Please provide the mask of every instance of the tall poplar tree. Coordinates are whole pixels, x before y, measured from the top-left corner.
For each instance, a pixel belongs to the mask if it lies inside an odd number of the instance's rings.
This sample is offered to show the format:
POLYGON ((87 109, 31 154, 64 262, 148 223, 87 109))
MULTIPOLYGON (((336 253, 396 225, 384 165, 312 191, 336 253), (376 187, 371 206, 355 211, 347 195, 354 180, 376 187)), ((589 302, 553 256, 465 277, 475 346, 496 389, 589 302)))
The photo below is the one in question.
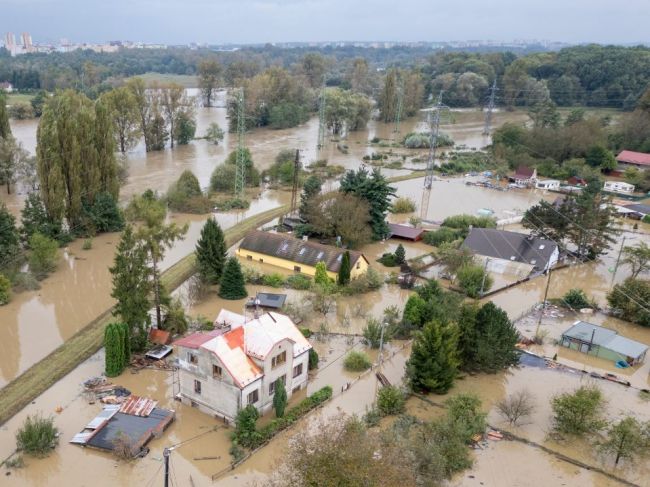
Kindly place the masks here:
POLYGON ((39 123, 37 134, 37 167, 41 188, 42 199, 49 217, 53 221, 60 221, 65 215, 71 227, 78 225, 82 218, 83 202, 93 203, 98 193, 109 193, 117 200, 119 188, 113 138, 113 124, 103 103, 95 104, 84 95, 67 89, 48 100, 39 123))
POLYGON ((387 123, 394 122, 397 109, 397 96, 398 90, 397 69, 391 69, 387 74, 384 81, 384 85, 379 98, 378 102, 380 113, 380 117, 383 122, 387 123))
POLYGON ((134 93, 126 85, 112 90, 102 95, 101 99, 107 104, 115 127, 115 136, 119 151, 124 153, 133 147, 142 133, 138 110, 134 93))
POLYGON ((209 284, 218 284, 221 278, 227 255, 227 249, 223 232, 221 228, 214 218, 209 218, 202 229, 201 234, 196 246, 196 255, 199 273, 203 281, 209 284))
POLYGON ((111 323, 106 326, 104 336, 105 358, 105 372, 108 377, 114 377, 120 375, 124 367, 123 360, 124 362, 123 342, 118 323, 111 323))
POLYGON ((7 98, 5 92, 2 90, 0 90, 0 138, 5 139, 12 135, 10 126, 9 122, 9 118, 7 108, 7 98))
POLYGON ((17 258, 20 253, 20 241, 18 232, 15 223, 15 218, 7 209, 5 203, 0 203, 0 270, 8 268, 16 264, 17 258))
POLYGON ((134 351, 142 351, 146 345, 149 322, 148 310, 150 306, 149 297, 152 291, 151 270, 148 265, 148 258, 146 250, 136 238, 132 226, 128 224, 123 233, 115 254, 114 265, 110 269, 112 276, 113 289, 111 295, 117 302, 112 315, 117 316, 128 326, 131 346, 134 351))
POLYGON ((213 97, 218 86, 222 70, 221 66, 217 60, 213 59, 206 59, 198 64, 199 85, 204 101, 204 107, 211 107, 213 97))
POLYGON ((299 211, 300 218, 305 219, 310 203, 314 197, 318 196, 321 191, 321 182, 319 178, 314 175, 310 175, 306 180, 303 186, 300 202, 299 211))

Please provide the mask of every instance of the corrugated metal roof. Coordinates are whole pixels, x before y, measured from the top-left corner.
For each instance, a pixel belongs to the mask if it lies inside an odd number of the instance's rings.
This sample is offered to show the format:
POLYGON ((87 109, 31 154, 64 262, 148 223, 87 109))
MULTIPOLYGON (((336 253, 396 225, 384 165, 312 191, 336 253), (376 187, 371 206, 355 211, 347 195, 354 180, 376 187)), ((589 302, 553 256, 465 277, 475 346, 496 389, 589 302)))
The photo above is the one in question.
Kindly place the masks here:
POLYGON ((86 425, 86 429, 90 429, 93 430, 98 428, 105 422, 111 418, 119 411, 120 407, 119 405, 107 405, 97 416, 86 425))
POLYGON ((214 353, 231 376, 240 389, 263 376, 262 369, 246 354, 245 347, 245 331, 244 327, 238 327, 204 344, 202 348, 214 353))
MULTIPOLYGON (((328 270, 332 272, 339 272, 342 256, 347 250, 310 241, 299 240, 288 235, 259 231, 253 231, 245 236, 239 248, 311 266, 315 266, 319 262, 324 262, 328 270)), ((350 260, 352 267, 359 258, 366 258, 359 252, 350 250, 350 260)))
POLYGON ((175 346, 180 346, 193 349, 198 349, 200 346, 216 337, 223 332, 219 330, 215 330, 208 332, 197 332, 177 340, 172 344, 175 346))
POLYGON ((158 402, 151 399, 133 395, 132 395, 120 406, 119 412, 136 416, 147 417, 156 406, 158 402))
POLYGON ((617 335, 610 340, 605 346, 605 347, 626 357, 638 358, 648 350, 648 346, 644 344, 619 335, 617 335))

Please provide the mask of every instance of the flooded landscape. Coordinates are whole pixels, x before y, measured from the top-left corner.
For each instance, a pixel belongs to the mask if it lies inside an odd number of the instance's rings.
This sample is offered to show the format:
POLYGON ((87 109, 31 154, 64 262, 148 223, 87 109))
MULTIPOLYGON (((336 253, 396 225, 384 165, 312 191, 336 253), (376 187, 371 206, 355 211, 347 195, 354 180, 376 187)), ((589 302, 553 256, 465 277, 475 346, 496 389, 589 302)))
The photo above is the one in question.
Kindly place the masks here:
MULTIPOLYGON (((264 481, 282 459, 292 433, 314 422, 314 416, 363 415, 373 404, 379 383, 373 371, 363 374, 345 371, 342 359, 350 349, 365 350, 374 362, 378 351, 366 348, 360 336, 369 318, 382 319, 383 311, 390 306, 402 309, 412 291, 387 283, 379 289, 355 296, 337 296, 331 310, 324 314, 308 313, 297 324, 317 334, 311 340, 321 359, 319 368, 310 374, 308 388, 293 395, 290 406, 326 385, 332 386, 335 395, 321 410, 280 434, 233 471, 229 471, 231 429, 221 421, 177 401, 178 380, 175 372, 155 369, 127 370, 113 381, 139 395, 150 397, 176 413, 176 420, 163 435, 150 443, 147 457, 125 464, 109 454, 67 443, 99 410, 98 404, 90 404, 82 392, 83 380, 103 374, 104 350, 93 355, 0 428, 0 459, 10 456, 14 449, 14 434, 26 417, 37 412, 53 416, 61 434, 59 446, 47 459, 27 458, 26 468, 11 470, 11 475, 0 477, 0 485, 149 485, 160 481, 163 448, 181 444, 171 455, 172 471, 178 485, 248 486, 253 481, 264 481)), ((94 237, 91 250, 82 250, 82 240, 74 241, 62 250, 63 257, 57 270, 41 283, 41 290, 17 293, 9 305, 0 307, 0 322, 5 333, 0 346, 0 386, 7 384, 112 306, 110 268, 120 235, 105 234, 94 237)), ((442 415, 440 406, 448 396, 467 391, 479 395, 492 427, 510 429, 496 411, 495 403, 520 390, 528 388, 535 398, 535 411, 529 422, 511 431, 525 439, 586 464, 599 466, 634 484, 645 487, 650 474, 649 462, 612 469, 596 456, 595 450, 580 442, 561 442, 551 439, 551 397, 595 380, 584 373, 523 365, 492 375, 464 375, 447 396, 410 397, 406 412, 426 421, 442 415)), ((536 446, 514 441, 500 441, 473 452, 474 466, 449 482, 453 487, 564 485, 603 487, 622 485, 614 479, 561 460, 536 446)), ((313 118, 297 128, 279 130, 257 129, 246 134, 246 143, 259 170, 270 167, 280 149, 301 149, 304 163, 326 158, 329 164, 356 170, 364 157, 378 150, 369 143, 373 138, 394 139, 394 125, 371 121, 366 130, 351 132, 346 142, 350 153, 344 154, 331 141, 317 154, 318 120, 313 118)), ((173 150, 145 153, 142 146, 126 156, 129 177, 119 193, 122 204, 150 187, 163 194, 186 168, 196 175, 202 187, 208 187, 211 171, 236 147, 236 138, 228 134, 218 147, 200 139, 173 150)), ((557 354, 559 362, 584 371, 611 371, 629 378, 633 388, 600 380, 598 385, 610 400, 607 411, 612 418, 631 411, 642 420, 650 420, 650 405, 639 396, 638 388, 648 388, 650 365, 623 370, 615 369, 612 363, 558 347, 556 341, 578 316, 567 312, 559 317, 543 317, 540 328, 546 332, 546 343, 529 349, 547 357, 557 354)), ((554 193, 520 189, 503 192, 466 185, 464 176, 438 179, 434 181, 427 219, 438 222, 451 215, 489 209, 498 220, 522 214, 541 199, 554 200, 554 193)), ((625 279, 625 271, 612 278, 618 250, 616 245, 598 261, 554 270, 548 296, 555 299, 578 286, 603 307, 611 285, 625 279)), ((528 314, 544 298, 547 277, 541 276, 486 298, 504 309, 512 320, 528 314)), ((483 115, 480 111, 454 111, 454 123, 441 128, 460 145, 480 149, 491 141, 482 135, 483 115)), ((190 299, 188 282, 177 290, 189 315, 213 320, 221 309, 243 314, 247 298, 232 301, 219 298, 213 289, 201 299, 190 299)), ((289 203, 290 191, 265 188, 248 210, 213 214, 224 230, 249 217, 289 203)), ((424 243, 390 240, 368 244, 359 249, 383 276, 399 273, 399 267, 388 268, 375 261, 402 243, 408 260, 436 250, 424 243)), ((207 215, 171 214, 168 220, 190 225, 187 235, 167 252, 161 267, 166 269, 193 251, 207 215)), ((411 343, 393 340, 387 347, 381 370, 392 384, 402 384, 411 343)), ((583 319, 615 329, 627 337, 650 344, 650 330, 597 313, 583 319)), ((197 135, 202 135, 211 121, 227 127, 225 108, 197 109, 197 135)), ((14 135, 33 153, 35 146, 36 121, 13 122, 14 135)), ((397 195, 412 198, 419 206, 423 179, 417 178, 394 183, 397 195)), ((626 238, 650 243, 650 226, 643 224, 636 230, 624 223, 626 238)), ((496 112, 495 125, 528 119, 524 112, 496 112)), ((14 214, 19 215, 24 194, 7 196, 2 188, 0 195, 14 214)), ((533 314, 516 323, 522 335, 532 337, 537 323, 533 314)), ((293 307, 304 306, 308 292, 282 289, 293 307)), ((403 121, 402 133, 426 129, 418 117, 403 121)), ((255 264, 257 272, 292 274, 265 264, 255 264)), ((250 297, 259 292, 274 292, 274 287, 246 285, 250 297)), ((409 174, 407 169, 381 169, 388 177, 409 174)), ((390 221, 404 223, 415 214, 390 215, 390 221)), ((504 228, 521 230, 516 224, 504 228)))

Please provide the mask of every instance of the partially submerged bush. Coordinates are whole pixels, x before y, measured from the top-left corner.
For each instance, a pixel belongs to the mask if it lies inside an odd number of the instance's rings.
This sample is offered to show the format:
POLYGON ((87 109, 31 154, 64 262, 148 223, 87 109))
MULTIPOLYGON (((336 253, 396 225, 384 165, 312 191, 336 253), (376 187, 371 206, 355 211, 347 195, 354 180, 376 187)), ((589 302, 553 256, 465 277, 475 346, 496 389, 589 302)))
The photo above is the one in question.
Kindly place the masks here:
POLYGON ((27 416, 23 424, 16 434, 17 450, 25 452, 35 456, 45 456, 58 445, 58 429, 54 426, 54 422, 53 418, 44 418, 39 414, 32 416, 27 416))
POLYGON ((593 307, 591 303, 583 290, 576 288, 572 288, 562 297, 562 303, 574 309, 589 308, 593 307))
POLYGON ((602 417, 604 406, 604 400, 602 392, 598 387, 592 386, 581 386, 573 392, 564 393, 553 397, 551 403, 554 414, 553 423, 553 427, 557 432, 576 436, 584 436, 585 434, 594 433, 602 429, 606 423, 602 417))
POLYGON ((446 227, 442 227, 438 229, 433 231, 425 232, 423 236, 423 240, 426 244, 438 247, 439 246, 445 243, 449 243, 453 242, 458 239, 461 238, 462 230, 446 227))
POLYGON ((206 213, 210 211, 212 206, 208 198, 204 196, 197 178, 191 171, 185 170, 174 184, 169 188, 167 195, 167 200, 170 208, 174 211, 192 213, 206 213))
POLYGON ((282 287, 285 283, 285 279, 283 275, 278 273, 271 273, 273 274, 264 275, 263 280, 262 278, 262 283, 267 286, 277 288, 282 287))
POLYGON ((357 351, 352 351, 347 354, 344 360, 344 366, 346 370, 357 372, 364 371, 370 368, 372 364, 367 354, 357 351))
POLYGON ((387 386, 381 388, 378 393, 377 403, 377 407, 380 413, 385 416, 399 414, 403 412, 405 408, 405 397, 403 392, 396 386, 387 386))
POLYGON ((286 278, 285 283, 288 287, 293 289, 300 290, 309 290, 312 284, 312 280, 307 276, 303 274, 294 274, 286 278))
POLYGON ((395 200, 392 204, 390 210, 393 213, 399 214, 402 213, 410 213, 416 211, 416 203, 410 198, 404 197, 400 197, 395 200))

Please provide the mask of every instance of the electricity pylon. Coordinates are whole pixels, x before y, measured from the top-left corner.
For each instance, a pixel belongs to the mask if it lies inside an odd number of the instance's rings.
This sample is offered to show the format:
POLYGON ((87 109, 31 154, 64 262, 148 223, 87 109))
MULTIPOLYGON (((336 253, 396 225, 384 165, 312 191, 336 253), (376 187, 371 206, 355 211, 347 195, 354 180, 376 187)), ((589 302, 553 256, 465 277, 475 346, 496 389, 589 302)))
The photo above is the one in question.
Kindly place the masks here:
POLYGON ((240 88, 237 99, 237 127, 238 141, 236 162, 235 185, 234 192, 237 197, 243 197, 244 192, 246 173, 246 163, 244 142, 245 126, 244 88, 240 88))
POLYGON ((484 129, 482 133, 484 135, 489 135, 491 131, 492 114, 495 107, 495 97, 497 89, 496 80, 495 78, 492 86, 490 90, 490 94, 487 108, 486 112, 485 117, 484 129))

